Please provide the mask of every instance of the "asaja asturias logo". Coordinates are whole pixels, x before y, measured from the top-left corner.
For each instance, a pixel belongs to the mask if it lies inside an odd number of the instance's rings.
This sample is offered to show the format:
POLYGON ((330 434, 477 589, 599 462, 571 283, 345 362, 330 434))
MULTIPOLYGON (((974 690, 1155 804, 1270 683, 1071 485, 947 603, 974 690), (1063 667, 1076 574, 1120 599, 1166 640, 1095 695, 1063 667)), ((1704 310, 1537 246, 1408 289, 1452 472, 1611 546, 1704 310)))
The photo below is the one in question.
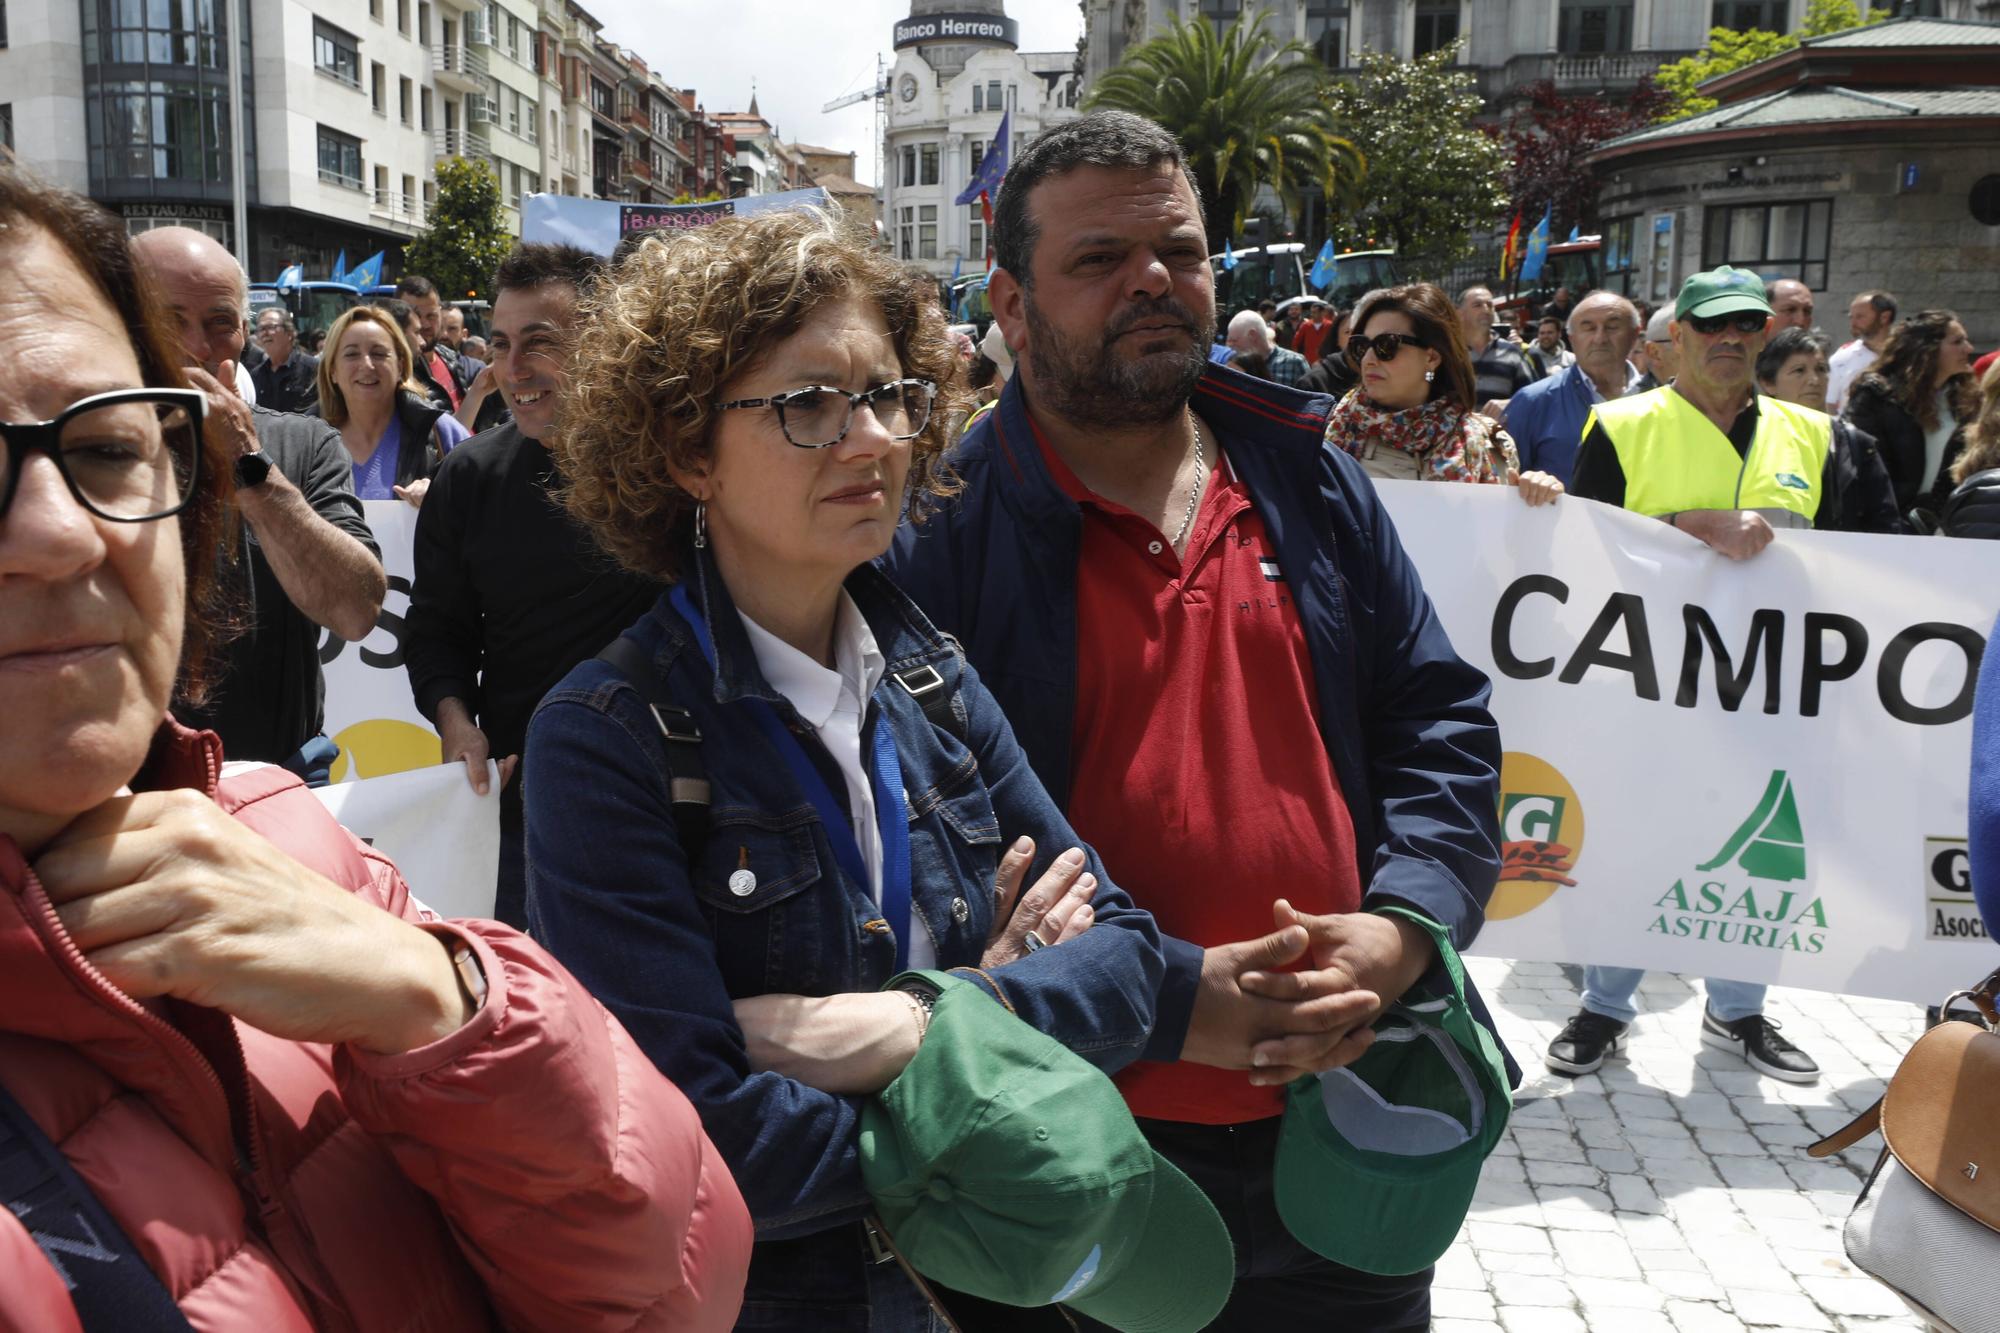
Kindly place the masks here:
POLYGON ((1720 943, 1817 954, 1824 950, 1829 921, 1824 903, 1808 886, 1784 887, 1807 879, 1808 851, 1793 784, 1785 770, 1772 770, 1761 796, 1715 854, 1678 879, 1653 906, 1655 917, 1648 932, 1720 943))
POLYGON ((1500 818, 1503 860, 1499 881, 1485 912, 1490 920, 1520 916, 1542 905, 1561 887, 1575 887, 1572 873, 1584 841, 1584 811, 1573 787, 1555 767, 1535 756, 1509 751, 1503 755, 1500 786, 1500 818))

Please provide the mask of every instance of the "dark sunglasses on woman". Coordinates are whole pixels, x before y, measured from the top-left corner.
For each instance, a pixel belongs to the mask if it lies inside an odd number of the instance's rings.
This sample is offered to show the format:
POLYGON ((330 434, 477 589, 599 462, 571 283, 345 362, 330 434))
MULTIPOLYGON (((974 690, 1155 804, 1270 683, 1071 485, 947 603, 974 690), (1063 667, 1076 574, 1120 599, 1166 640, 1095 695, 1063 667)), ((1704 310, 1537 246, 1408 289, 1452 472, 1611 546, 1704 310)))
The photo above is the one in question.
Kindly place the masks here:
POLYGON ((1737 332, 1747 336, 1762 331, 1770 316, 1754 310, 1746 310, 1726 314, 1707 316, 1689 315, 1685 321, 1698 333, 1707 336, 1714 336, 1733 326, 1737 332))
POLYGON ((1386 362, 1398 356, 1405 345, 1423 347, 1423 341, 1415 335, 1383 332, 1372 336, 1357 334, 1349 338, 1345 346, 1345 355, 1350 364, 1359 367, 1368 351, 1372 349, 1379 360, 1386 362))

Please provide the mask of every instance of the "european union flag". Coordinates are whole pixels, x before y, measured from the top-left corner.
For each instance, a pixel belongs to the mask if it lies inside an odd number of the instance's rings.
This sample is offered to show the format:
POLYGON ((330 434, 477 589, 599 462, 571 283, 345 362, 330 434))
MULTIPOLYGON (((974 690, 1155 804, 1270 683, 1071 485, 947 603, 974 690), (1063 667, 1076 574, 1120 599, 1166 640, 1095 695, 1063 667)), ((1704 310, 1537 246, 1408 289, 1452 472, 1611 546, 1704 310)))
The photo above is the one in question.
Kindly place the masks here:
POLYGON ((997 197, 1009 162, 1008 147, 1010 112, 1003 116, 995 137, 967 186, 955 199, 956 205, 967 205, 977 202, 981 194, 997 197))
POLYGON ((1312 286, 1323 291, 1330 289, 1337 281, 1337 256, 1330 238, 1322 244, 1309 275, 1309 280, 1312 286))
POLYGON ((1550 241, 1552 205, 1530 233, 1526 248, 1526 253, 1519 272, 1519 280, 1526 282, 1532 282, 1539 278, 1543 270, 1550 241))

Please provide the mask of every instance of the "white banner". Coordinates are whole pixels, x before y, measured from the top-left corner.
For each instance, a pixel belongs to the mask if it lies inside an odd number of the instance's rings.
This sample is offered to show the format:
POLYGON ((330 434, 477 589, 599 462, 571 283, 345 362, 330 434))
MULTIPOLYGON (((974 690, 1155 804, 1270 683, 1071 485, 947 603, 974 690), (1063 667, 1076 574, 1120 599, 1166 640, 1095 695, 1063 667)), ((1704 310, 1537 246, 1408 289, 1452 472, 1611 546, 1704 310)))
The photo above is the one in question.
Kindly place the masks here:
POLYGON ((320 654, 326 683, 325 732, 342 750, 330 773, 334 783, 395 773, 440 764, 442 755, 439 736, 416 708, 404 660, 403 631, 413 577, 413 545, 417 511, 403 501, 364 501, 365 518, 379 546, 388 579, 388 592, 374 632, 357 644, 323 633, 320 654))
POLYGON ((1980 655, 2000 602, 2000 543, 1785 531, 1755 559, 1737 564, 1656 521, 1571 498, 1533 511, 1506 489, 1391 481, 1379 487, 1459 653, 1491 675, 1505 755, 1500 806, 1509 860, 1474 952, 1517 959, 1662 968, 1698 975, 1933 1003, 1992 969, 1995 959, 1972 904, 1965 867, 1971 699, 1980 655))
POLYGON ((482 798, 472 790, 463 765, 454 764, 317 788, 313 792, 344 827, 393 859, 415 898, 443 917, 492 917, 499 852, 497 768, 489 764, 489 793, 482 798))

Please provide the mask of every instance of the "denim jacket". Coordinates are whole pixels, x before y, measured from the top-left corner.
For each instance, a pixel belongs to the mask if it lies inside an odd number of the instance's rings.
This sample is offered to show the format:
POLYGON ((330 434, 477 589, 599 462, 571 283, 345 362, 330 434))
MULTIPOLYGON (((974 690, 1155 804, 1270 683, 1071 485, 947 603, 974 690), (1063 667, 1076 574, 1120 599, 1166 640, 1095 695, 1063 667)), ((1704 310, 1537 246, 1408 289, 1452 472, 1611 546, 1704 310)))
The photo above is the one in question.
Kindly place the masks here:
MULTIPOLYGON (((1499 872, 1498 773, 1501 749, 1486 676, 1457 655, 1376 492, 1356 461, 1322 442, 1331 397, 1299 392, 1211 364, 1195 388, 1194 406, 1221 435, 1232 467, 1247 484, 1299 605, 1320 703, 1319 732, 1353 819, 1365 910, 1398 903, 1447 926, 1460 951, 1475 939, 1499 872)), ((1049 475, 1033 433, 1019 377, 950 455, 965 488, 923 527, 903 526, 882 565, 940 627, 958 638, 988 678, 1050 794, 1067 804, 1077 695, 1077 567, 1084 531, 1081 511, 1049 475)), ((1191 1017, 1202 954, 1199 944, 1165 936, 1166 975, 1146 1059, 1176 1060, 1191 1017)), ((1471 1009, 1492 1029, 1483 1001, 1468 984, 1471 1009)), ((1512 1080, 1519 1070, 1502 1044, 1512 1080)))
MULTIPOLYGON (((862 1250, 853 1225, 870 1207, 857 1159, 859 1097, 831 1095, 773 1073, 752 1073, 730 1002, 771 992, 816 996, 877 990, 894 974, 894 939, 867 887, 844 878, 813 806, 743 700, 765 699, 799 737, 838 800, 846 800, 837 767, 788 702, 765 681, 728 593, 704 551, 690 570, 690 594, 709 624, 717 664, 711 669, 686 623, 665 596, 627 632, 700 731, 712 802, 705 844, 691 856, 675 829, 660 729, 638 692, 602 660, 586 660, 545 697, 530 726, 524 780, 531 931, 619 1018, 655 1062, 689 1097, 740 1185, 759 1232, 746 1309, 810 1297, 824 1311, 862 1298, 862 1250), (728 882, 740 868, 755 875, 755 889, 739 897, 728 882)), ((1037 844, 1032 880, 1079 840, 1034 773, 993 697, 913 604, 873 567, 861 568, 845 584, 887 658, 888 673, 870 699, 863 748, 878 725, 893 728, 908 797, 914 928, 928 930, 942 968, 977 968, 993 921, 995 868, 1004 842, 1027 833, 1037 844), (965 741, 932 723, 895 674, 933 666, 952 687, 965 741)), ((1015 1013, 1109 1072, 1137 1057, 1148 1038, 1163 967, 1158 932, 1085 848, 1098 882, 1090 931, 990 972, 967 973, 1015 1013)), ((797 1327, 839 1327, 830 1317, 797 1327)))

